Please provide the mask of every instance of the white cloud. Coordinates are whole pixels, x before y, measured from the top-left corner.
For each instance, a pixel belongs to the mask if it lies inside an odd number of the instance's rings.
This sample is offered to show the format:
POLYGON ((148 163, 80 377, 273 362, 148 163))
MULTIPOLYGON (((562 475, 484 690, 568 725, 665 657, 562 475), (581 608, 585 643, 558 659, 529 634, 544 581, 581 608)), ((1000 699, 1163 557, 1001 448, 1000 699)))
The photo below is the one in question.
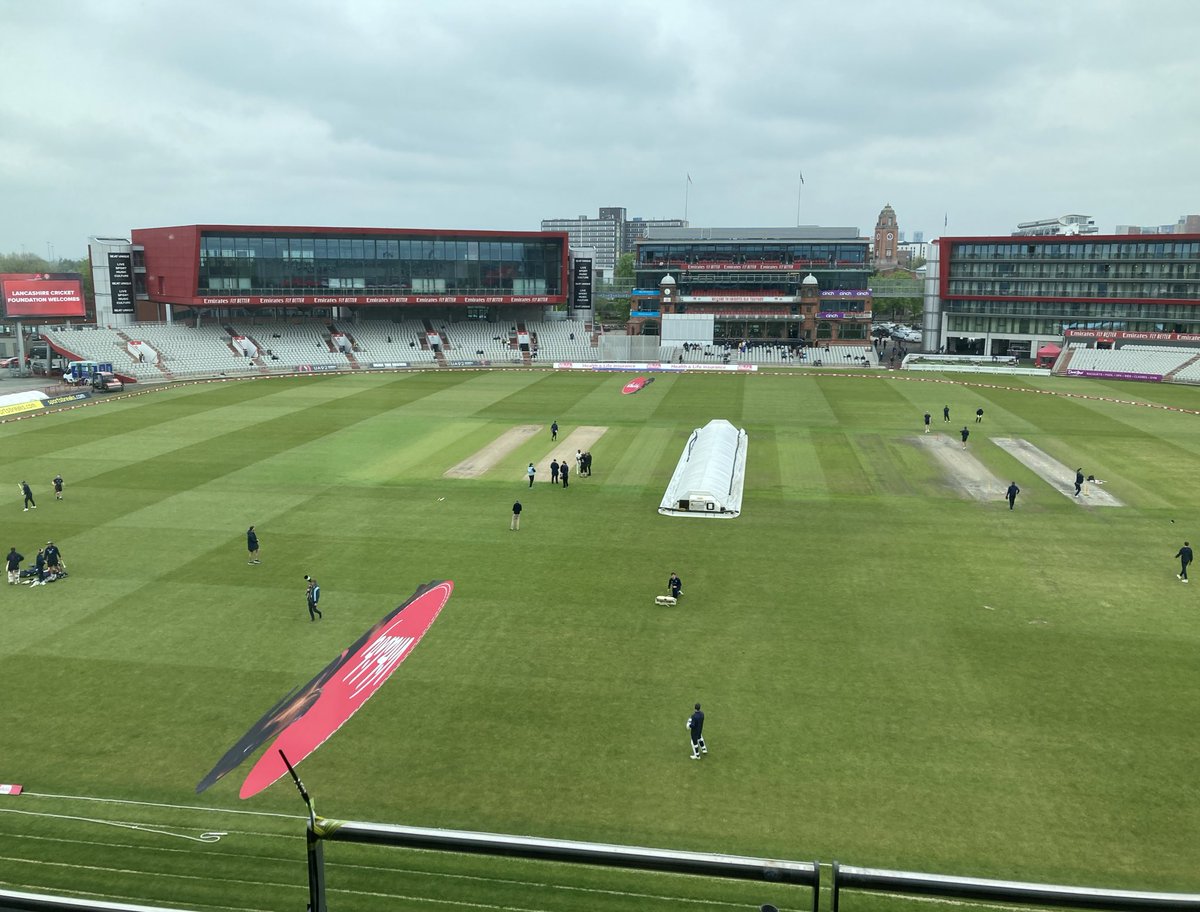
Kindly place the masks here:
POLYGON ((1020 220, 1077 211, 1091 213, 1106 230, 1120 222, 1161 223, 1200 209, 1200 179, 1192 162, 1200 139, 1199 5, 1187 0, 1049 5, 1029 2, 817 3, 624 2, 590 7, 544 0, 504 3, 449 0, 436 4, 279 2, 187 4, 46 0, 6 6, 0 48, 11 82, 0 100, 0 251, 44 245, 82 254, 88 233, 123 234, 133 227, 194 222, 536 228, 541 218, 594 212, 600 205, 622 205, 645 217, 682 215, 685 173, 692 174, 688 218, 700 225, 786 225, 794 222, 799 172, 803 171, 802 222, 870 228, 885 201, 896 207, 903 228, 937 234, 946 212, 956 233, 1006 233, 1020 220))

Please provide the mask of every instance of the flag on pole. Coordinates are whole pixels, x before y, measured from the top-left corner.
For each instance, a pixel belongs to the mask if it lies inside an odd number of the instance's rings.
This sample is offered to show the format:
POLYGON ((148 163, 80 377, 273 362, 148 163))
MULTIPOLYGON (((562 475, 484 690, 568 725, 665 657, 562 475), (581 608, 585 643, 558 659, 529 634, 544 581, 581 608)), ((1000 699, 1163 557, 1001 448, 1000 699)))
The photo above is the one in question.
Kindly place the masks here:
POLYGON ((803 185, 805 183, 802 172, 800 172, 799 175, 800 184, 803 185))
POLYGON ((689 172, 687 175, 687 182, 689 185, 693 182, 689 172))
POLYGON ((948 214, 947 212, 944 216, 944 230, 948 225, 948 214))

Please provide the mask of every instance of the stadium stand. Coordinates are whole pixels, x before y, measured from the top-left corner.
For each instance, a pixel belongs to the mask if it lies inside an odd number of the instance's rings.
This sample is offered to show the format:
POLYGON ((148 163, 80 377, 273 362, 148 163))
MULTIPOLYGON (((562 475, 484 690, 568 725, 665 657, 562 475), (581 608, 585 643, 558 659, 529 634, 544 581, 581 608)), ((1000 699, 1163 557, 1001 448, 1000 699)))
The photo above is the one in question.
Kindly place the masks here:
POLYGON ((1165 376, 1179 370, 1190 362, 1198 352, 1177 348, 1127 345, 1117 349, 1071 348, 1069 371, 1098 371, 1141 374, 1165 376))
MULTIPOLYGON (((326 369, 361 369, 374 363, 423 365, 480 361, 502 364, 527 363, 517 344, 517 324, 467 321, 434 325, 425 321, 358 320, 329 323, 319 320, 268 321, 256 318, 194 328, 185 324, 143 323, 117 329, 89 327, 58 327, 43 331, 56 346, 80 359, 111 362, 117 372, 144 382, 187 377, 285 372, 319 365, 326 369), (136 341, 156 354, 154 360, 139 360, 129 346, 136 341), (243 335, 258 353, 251 358, 237 347, 233 337, 243 335), (352 351, 337 351, 332 341, 333 333, 345 333, 352 351), (429 347, 430 332, 439 337, 440 354, 429 347)), ((786 340, 755 340, 741 347, 728 343, 691 346, 661 346, 658 360, 688 364, 756 364, 819 367, 879 367, 875 351, 865 343, 834 343, 800 347, 786 340)), ((585 362, 599 360, 599 330, 582 321, 538 321, 519 324, 531 338, 531 359, 535 364, 562 361, 585 362)))
POLYGON ((801 348, 788 342, 752 342, 744 351, 732 344, 718 343, 685 347, 679 346, 661 346, 659 360, 687 364, 704 364, 739 363, 815 367, 879 367, 875 351, 869 345, 839 343, 801 348))

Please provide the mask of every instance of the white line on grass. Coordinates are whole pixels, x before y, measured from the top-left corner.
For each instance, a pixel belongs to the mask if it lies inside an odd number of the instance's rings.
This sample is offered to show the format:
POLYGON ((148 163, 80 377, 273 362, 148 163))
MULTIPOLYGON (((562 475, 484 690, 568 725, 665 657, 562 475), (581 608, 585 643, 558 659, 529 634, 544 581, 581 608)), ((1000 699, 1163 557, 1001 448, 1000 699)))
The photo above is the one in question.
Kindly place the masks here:
MULTIPOLYGON (((135 897, 117 894, 98 893, 55 887, 52 895, 75 896, 91 899, 139 904, 145 902, 145 897, 135 897)), ((276 910, 270 910, 241 906, 236 907, 217 905, 206 903, 189 903, 187 909, 203 909, 225 910, 225 912, 276 912, 276 910)), ((9 881, 0 881, 0 887, 14 890, 40 892, 46 889, 43 885, 18 883, 9 881)), ((159 902, 173 902, 168 900, 159 902)))
POLYGON ((280 887, 290 889, 307 889, 307 884, 244 880, 206 875, 186 874, 121 868, 6 856, 0 856, 0 861, 16 864, 24 864, 127 876, 155 877, 211 883, 218 882, 253 887, 280 887))
MULTIPOLYGON (((52 895, 75 896, 87 899, 122 902, 140 904, 145 902, 145 898, 114 894, 100 893, 55 887, 52 895)), ((202 909, 225 910, 225 912, 276 912, 276 910, 259 909, 251 907, 239 906, 235 907, 202 903, 188 903, 187 909, 202 909)), ((43 885, 18 883, 7 881, 0 881, 0 886, 8 889, 24 891, 41 892, 46 889, 43 885)), ((168 900, 159 902, 174 903, 168 900)))
POLYGON ((195 806, 90 796, 52 794, 29 792, 23 792, 21 797, 73 800, 163 808, 175 810, 191 810, 215 813, 224 813, 307 821, 307 815, 292 815, 273 812, 253 811, 214 807, 195 806))
POLYGON ((0 809, 0 813, 14 814, 97 824, 129 829, 205 843, 214 843, 219 841, 222 836, 229 835, 224 831, 209 831, 197 836, 169 831, 158 826, 124 821, 117 821, 41 812, 25 811, 13 809, 0 809))
POLYGON ((745 908, 745 903, 741 903, 617 890, 521 880, 415 869, 330 861, 326 860, 326 867, 337 867, 373 871, 473 881, 510 886, 531 887, 630 898, 656 900, 718 906, 745 908))

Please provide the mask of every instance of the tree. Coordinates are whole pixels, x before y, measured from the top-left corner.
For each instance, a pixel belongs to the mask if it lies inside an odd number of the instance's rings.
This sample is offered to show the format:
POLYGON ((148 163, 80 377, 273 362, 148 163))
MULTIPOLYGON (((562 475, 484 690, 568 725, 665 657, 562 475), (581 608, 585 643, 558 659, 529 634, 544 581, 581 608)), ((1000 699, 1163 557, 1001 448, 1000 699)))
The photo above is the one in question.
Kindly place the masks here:
POLYGON ((614 272, 614 278, 617 280, 632 280, 634 277, 634 269, 635 255, 631 251, 620 255, 617 260, 614 272))
POLYGON ((22 252, 18 253, 0 254, 0 273, 43 273, 56 271, 48 261, 34 253, 22 252))

